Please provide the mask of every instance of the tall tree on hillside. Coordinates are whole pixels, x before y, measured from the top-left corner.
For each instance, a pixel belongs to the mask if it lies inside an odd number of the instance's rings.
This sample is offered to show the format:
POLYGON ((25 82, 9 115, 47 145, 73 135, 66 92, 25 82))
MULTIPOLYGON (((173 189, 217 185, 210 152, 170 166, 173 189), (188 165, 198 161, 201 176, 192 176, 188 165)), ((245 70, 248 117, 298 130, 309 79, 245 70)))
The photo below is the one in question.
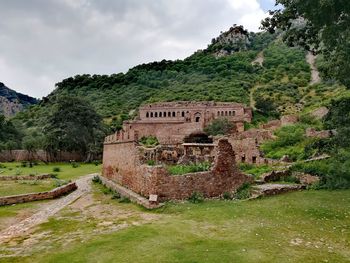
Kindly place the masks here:
POLYGON ((46 124, 44 128, 45 142, 45 149, 50 153, 54 155, 59 151, 78 152, 86 156, 86 161, 90 161, 97 152, 101 152, 103 139, 105 134, 101 118, 87 101, 77 97, 62 96, 62 97, 57 98, 52 114, 47 117, 46 124))
POLYGON ((20 133, 15 127, 10 120, 6 120, 6 118, 2 115, 0 115, 0 150, 12 150, 16 148, 19 148, 21 139, 21 135, 20 133))
POLYGON ((350 56, 350 1, 346 0, 276 0, 276 5, 280 4, 284 7, 270 12, 271 16, 262 21, 262 28, 266 29, 272 33, 277 29, 285 30, 284 39, 289 45, 300 45, 315 53, 321 54, 325 57, 323 67, 320 68, 325 76, 339 81, 350 88, 350 56))

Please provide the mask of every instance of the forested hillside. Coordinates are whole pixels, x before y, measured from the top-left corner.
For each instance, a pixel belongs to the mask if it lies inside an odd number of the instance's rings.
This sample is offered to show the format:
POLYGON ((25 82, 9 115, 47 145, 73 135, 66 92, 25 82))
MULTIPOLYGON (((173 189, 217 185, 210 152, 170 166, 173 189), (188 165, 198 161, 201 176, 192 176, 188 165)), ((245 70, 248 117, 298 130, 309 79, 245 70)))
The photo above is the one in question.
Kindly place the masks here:
MULTIPOLYGON (((42 119, 58 97, 65 95, 81 97, 89 101, 97 111, 114 129, 119 127, 122 120, 131 117, 129 113, 143 103, 161 101, 188 100, 208 100, 241 102, 249 104, 251 99, 250 94, 254 87, 262 86, 266 97, 270 97, 280 104, 293 104, 299 101, 302 96, 298 91, 298 87, 306 87, 310 80, 310 68, 305 59, 305 51, 299 48, 290 48, 283 44, 277 33, 273 34, 265 33, 246 33, 244 42, 232 42, 232 33, 230 39, 227 43, 213 39, 211 44, 205 49, 199 51, 183 60, 155 62, 136 66, 124 74, 120 73, 111 75, 80 75, 66 79, 56 84, 56 89, 37 106, 26 112, 18 115, 17 119, 25 122, 27 127, 39 126, 42 119), (258 54, 263 54, 263 64, 253 63, 258 54), (275 88, 281 95, 276 98, 270 94, 275 88)), ((251 95, 261 97, 260 93, 251 95)))

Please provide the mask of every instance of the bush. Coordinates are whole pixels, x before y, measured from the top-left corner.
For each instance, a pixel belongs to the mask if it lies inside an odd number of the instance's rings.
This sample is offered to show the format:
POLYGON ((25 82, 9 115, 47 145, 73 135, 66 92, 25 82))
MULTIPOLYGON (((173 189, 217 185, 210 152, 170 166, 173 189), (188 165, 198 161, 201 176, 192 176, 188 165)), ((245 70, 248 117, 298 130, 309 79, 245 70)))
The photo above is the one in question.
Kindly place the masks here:
POLYGON ((157 146, 159 143, 158 139, 154 136, 146 136, 142 137, 139 141, 140 144, 147 148, 151 148, 157 146))
POLYGON ((71 163, 71 164, 73 168, 77 168, 80 167, 80 164, 74 161, 72 162, 71 163))
POLYGON ((102 162, 98 160, 94 160, 92 163, 96 166, 100 165, 101 163, 102 162))
POLYGON ((69 181, 65 180, 55 179, 54 184, 54 186, 55 188, 60 187, 69 183, 69 181))
POLYGON ((121 197, 119 201, 119 203, 130 203, 131 201, 129 198, 125 197, 121 197))
POLYGON ((224 192, 222 196, 223 199, 227 200, 231 200, 232 198, 232 194, 229 192, 224 192))
POLYGON ((234 126, 232 122, 231 122, 226 118, 217 118, 219 119, 215 119, 203 130, 208 134, 214 136, 219 135, 223 135, 231 133, 234 126))
POLYGON ((53 167, 52 171, 53 169, 53 172, 61 172, 61 171, 60 167, 53 167))
POLYGON ((198 192, 193 192, 189 198, 188 199, 189 202, 194 203, 200 203, 204 201, 204 197, 202 193, 198 192))
POLYGON ((99 176, 95 176, 92 178, 92 182, 101 184, 102 182, 99 176))
POLYGON ((155 160, 147 160, 147 165, 152 166, 154 166, 156 164, 155 160))
POLYGON ((249 183, 245 183, 240 187, 239 187, 234 195, 234 198, 239 199, 248 199, 251 195, 251 185, 249 183))

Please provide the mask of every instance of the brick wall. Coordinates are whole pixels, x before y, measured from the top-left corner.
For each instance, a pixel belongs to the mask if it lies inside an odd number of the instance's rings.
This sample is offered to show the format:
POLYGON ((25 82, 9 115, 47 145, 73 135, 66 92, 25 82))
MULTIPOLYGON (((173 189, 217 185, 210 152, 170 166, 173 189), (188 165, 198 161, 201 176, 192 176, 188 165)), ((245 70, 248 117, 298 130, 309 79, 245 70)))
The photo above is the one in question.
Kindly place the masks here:
POLYGON ((39 150, 32 154, 25 150, 14 150, 10 151, 4 150, 6 151, 0 151, 0 162, 19 161, 26 161, 33 160, 49 162, 53 161, 60 162, 66 162, 71 160, 80 161, 84 161, 84 156, 81 155, 77 153, 62 152, 58 152, 55 157, 48 154, 48 153, 42 150, 39 150))
POLYGON ((75 183, 71 183, 66 185, 59 187, 47 192, 33 193, 19 195, 11 196, 0 197, 0 206, 7 205, 15 204, 41 200, 50 199, 56 198, 71 192, 77 189, 77 187, 75 183))
POLYGON ((235 159, 232 147, 225 138, 218 141, 217 152, 213 166, 210 171, 183 175, 170 175, 163 166, 151 166, 141 165, 138 154, 137 148, 134 143, 126 143, 106 144, 104 150, 103 176, 134 191, 139 194, 148 198, 149 194, 154 194, 158 195, 159 201, 174 199, 186 199, 195 191, 203 193, 207 197, 215 197, 227 192, 233 191, 247 181, 251 181, 251 178, 239 172, 235 164, 235 159))

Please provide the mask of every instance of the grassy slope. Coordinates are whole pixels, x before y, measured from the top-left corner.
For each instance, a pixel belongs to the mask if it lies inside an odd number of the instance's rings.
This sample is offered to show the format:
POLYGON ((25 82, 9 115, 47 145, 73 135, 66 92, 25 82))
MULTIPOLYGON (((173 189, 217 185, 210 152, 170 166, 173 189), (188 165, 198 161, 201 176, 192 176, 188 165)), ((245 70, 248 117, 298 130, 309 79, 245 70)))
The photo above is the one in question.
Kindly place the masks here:
POLYGON ((80 164, 78 168, 73 168, 71 164, 67 163, 57 163, 41 164, 31 167, 33 168, 27 167, 21 167, 21 163, 15 162, 10 163, 1 163, 7 167, 5 168, 0 168, 0 171, 4 171, 0 175, 15 175, 19 173, 21 175, 38 174, 42 174, 49 173, 56 174, 58 179, 67 180, 72 180, 77 178, 80 176, 89 174, 93 173, 97 173, 101 171, 101 165, 96 166, 95 164, 80 164), (60 168, 60 172, 52 171, 56 167, 60 168))
MULTIPOLYGON (((73 243, 68 246, 58 246, 53 242, 53 250, 49 249, 46 254, 35 254, 29 258, 9 258, 3 262, 67 262, 68 257, 71 262, 344 262, 350 260, 350 247, 349 243, 350 233, 350 191, 305 191, 251 201, 236 202, 226 201, 210 201, 199 204, 169 204, 161 210, 156 212, 163 215, 160 219, 149 224, 130 227, 121 231, 95 237, 87 242, 82 243, 78 242, 73 243)), ((87 222, 83 224, 72 224, 69 219, 61 219, 42 226, 44 231, 52 229, 58 233, 75 230, 91 223, 87 222)), ((131 209, 140 209, 131 205, 131 209)))

